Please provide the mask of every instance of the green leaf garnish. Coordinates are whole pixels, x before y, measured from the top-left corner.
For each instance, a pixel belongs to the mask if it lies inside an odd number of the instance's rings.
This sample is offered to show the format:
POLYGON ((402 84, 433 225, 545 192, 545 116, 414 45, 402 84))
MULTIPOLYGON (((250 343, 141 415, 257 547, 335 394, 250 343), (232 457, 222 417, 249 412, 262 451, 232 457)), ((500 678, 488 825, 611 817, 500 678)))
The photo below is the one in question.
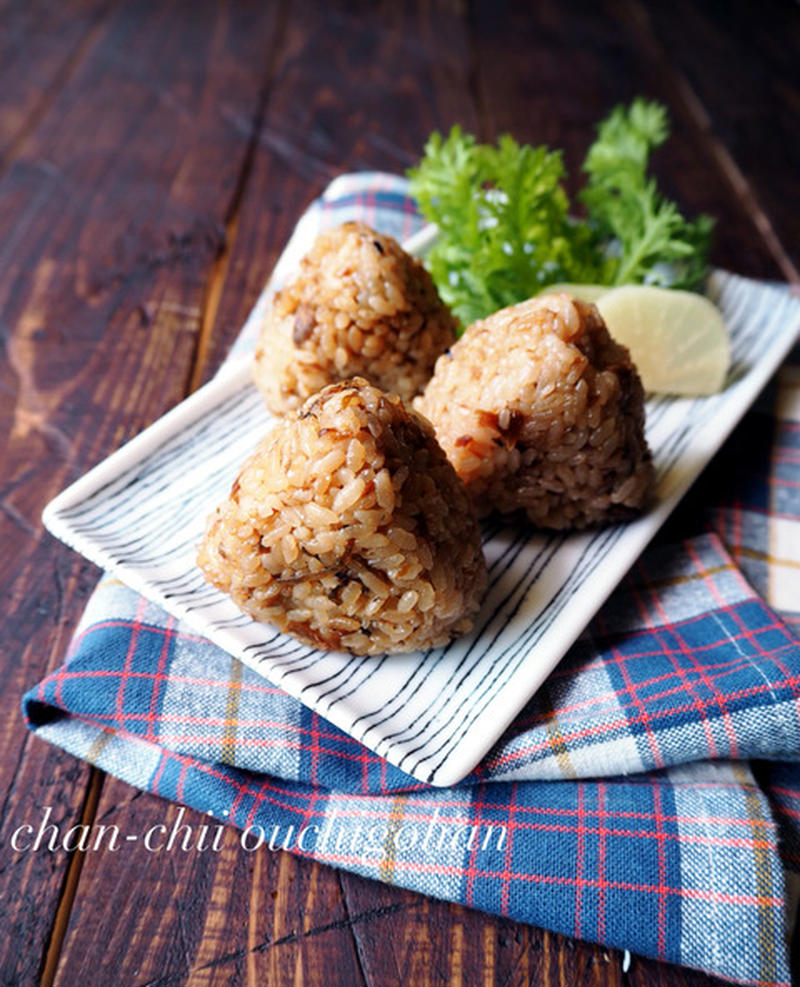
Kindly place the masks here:
POLYGON ((669 132, 665 107, 636 98, 629 108, 616 107, 598 128, 598 136, 587 155, 582 169, 588 174, 588 182, 580 197, 587 209, 589 222, 594 228, 601 247, 611 245, 619 255, 609 284, 648 283, 671 287, 695 289, 707 275, 707 259, 712 223, 708 217, 702 216, 692 222, 683 218, 675 204, 661 196, 654 180, 647 177, 647 168, 651 152, 666 141, 669 132))
POLYGON ((441 234, 425 260, 441 294, 464 325, 531 296, 549 284, 562 281, 616 284, 640 281, 694 288, 705 278, 711 221, 703 217, 692 223, 683 219, 675 205, 662 197, 646 173, 650 152, 667 138, 667 122, 664 107, 638 99, 629 108, 617 107, 601 125, 583 167, 590 178, 581 196, 588 212, 584 222, 573 217, 563 182, 565 175, 561 152, 521 144, 504 134, 495 145, 481 144, 456 125, 446 137, 432 133, 419 166, 409 171, 411 190, 427 220, 437 223, 441 234))

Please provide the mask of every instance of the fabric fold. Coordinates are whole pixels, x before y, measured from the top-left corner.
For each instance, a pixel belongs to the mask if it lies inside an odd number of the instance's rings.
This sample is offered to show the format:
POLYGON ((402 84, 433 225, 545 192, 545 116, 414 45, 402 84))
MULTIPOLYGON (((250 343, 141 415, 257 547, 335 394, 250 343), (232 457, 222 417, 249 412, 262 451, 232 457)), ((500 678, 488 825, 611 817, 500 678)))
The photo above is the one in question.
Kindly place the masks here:
MULTIPOLYGON (((781 620, 749 587, 715 535, 707 534, 676 545, 655 547, 646 552, 502 739, 463 782, 536 781, 626 775, 705 760, 792 759, 800 748, 797 696, 800 689, 800 647, 781 620)), ((89 603, 67 663, 26 697, 26 714, 32 725, 46 722, 58 709, 96 727, 154 743, 178 755, 345 792, 366 795, 418 790, 424 786, 206 640, 113 578, 105 579, 89 603)))

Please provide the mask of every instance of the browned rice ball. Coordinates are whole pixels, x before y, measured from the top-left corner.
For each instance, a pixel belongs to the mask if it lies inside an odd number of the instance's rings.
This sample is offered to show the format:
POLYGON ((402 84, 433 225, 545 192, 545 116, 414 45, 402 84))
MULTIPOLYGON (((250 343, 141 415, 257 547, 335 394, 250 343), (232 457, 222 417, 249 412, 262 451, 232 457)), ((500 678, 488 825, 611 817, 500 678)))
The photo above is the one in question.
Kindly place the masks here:
POLYGON ((279 415, 296 408, 311 395, 331 383, 360 375, 384 390, 393 392, 408 400, 423 389, 431 375, 435 360, 456 338, 456 322, 439 297, 429 273, 392 238, 374 231, 362 223, 350 222, 321 234, 301 264, 299 276, 276 295, 262 328, 256 350, 254 378, 270 410, 279 415))
POLYGON ((207 579, 255 619, 270 622, 316 648, 346 650, 361 655, 409 651, 442 645, 470 629, 487 581, 478 524, 465 489, 437 443, 429 423, 405 407, 397 396, 385 394, 359 378, 330 386, 306 402, 299 412, 277 423, 243 467, 228 497, 210 518, 197 560, 207 579))
POLYGON ((438 439, 469 491, 481 516, 494 509, 507 513, 522 509, 533 523, 544 528, 571 529, 628 517, 644 506, 654 481, 651 455, 644 437, 644 397, 641 381, 626 348, 614 342, 596 308, 560 294, 539 297, 502 310, 470 326, 452 350, 438 360, 433 377, 415 407, 433 422, 438 439))

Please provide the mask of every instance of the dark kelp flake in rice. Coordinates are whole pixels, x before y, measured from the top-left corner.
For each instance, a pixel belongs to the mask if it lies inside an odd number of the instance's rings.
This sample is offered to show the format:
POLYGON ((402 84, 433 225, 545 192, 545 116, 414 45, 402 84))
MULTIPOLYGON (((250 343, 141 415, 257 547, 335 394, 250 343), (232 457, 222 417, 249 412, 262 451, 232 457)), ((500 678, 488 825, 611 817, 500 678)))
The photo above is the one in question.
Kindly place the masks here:
POLYGON ((278 416, 298 407, 308 397, 330 383, 359 376, 408 400, 423 389, 431 375, 436 358, 455 340, 456 321, 439 297, 429 273, 392 238, 353 221, 322 233, 301 263, 299 275, 277 294, 266 316, 256 349, 254 379, 270 409, 278 416))
POLYGON ((627 350, 612 339, 595 307, 575 300, 563 293, 539 297, 507 308, 470 326, 449 353, 439 358, 431 381, 414 406, 433 422, 438 439, 471 494, 479 513, 525 511, 531 522, 544 528, 571 529, 630 517, 645 505, 653 484, 652 459, 644 437, 644 396, 641 382, 627 350))
POLYGON ((227 499, 211 517, 197 559, 208 580, 230 596, 241 609, 257 619, 270 622, 316 648, 346 650, 362 655, 409 651, 441 645, 470 628, 487 582, 478 524, 467 493, 435 439, 429 423, 405 407, 396 395, 387 395, 360 378, 329 386, 306 402, 300 410, 278 423, 243 467, 227 499))

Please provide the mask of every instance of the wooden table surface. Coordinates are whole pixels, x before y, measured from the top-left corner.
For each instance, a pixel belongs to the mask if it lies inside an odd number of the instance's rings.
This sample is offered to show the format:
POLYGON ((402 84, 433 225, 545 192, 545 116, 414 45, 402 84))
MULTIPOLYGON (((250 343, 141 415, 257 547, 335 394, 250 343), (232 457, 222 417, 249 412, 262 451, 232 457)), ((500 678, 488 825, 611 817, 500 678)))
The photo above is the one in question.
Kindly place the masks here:
POLYGON ((605 0, 516 4, 492 0, 413 0, 403 3, 69 0, 0 0, 0 409, 3 443, 0 489, 3 545, 0 688, 6 715, 0 724, 0 966, 3 984, 159 985, 285 984, 326 985, 695 985, 717 983, 701 975, 637 958, 623 973, 620 954, 268 851, 245 855, 231 839, 220 853, 13 853, 7 834, 49 805, 65 826, 102 819, 132 833, 174 819, 178 808, 120 782, 27 734, 18 709, 22 692, 59 664, 98 570, 42 531, 40 510, 56 493, 207 380, 219 366, 302 209, 338 172, 368 168, 402 171, 418 157, 428 132, 459 122, 485 139, 507 130, 522 140, 560 146, 574 175, 598 121, 612 105, 641 93, 669 104, 675 136, 656 161, 664 188, 690 211, 718 217, 714 262, 747 275, 797 281, 800 264, 800 78, 800 9, 794 2, 605 0))

